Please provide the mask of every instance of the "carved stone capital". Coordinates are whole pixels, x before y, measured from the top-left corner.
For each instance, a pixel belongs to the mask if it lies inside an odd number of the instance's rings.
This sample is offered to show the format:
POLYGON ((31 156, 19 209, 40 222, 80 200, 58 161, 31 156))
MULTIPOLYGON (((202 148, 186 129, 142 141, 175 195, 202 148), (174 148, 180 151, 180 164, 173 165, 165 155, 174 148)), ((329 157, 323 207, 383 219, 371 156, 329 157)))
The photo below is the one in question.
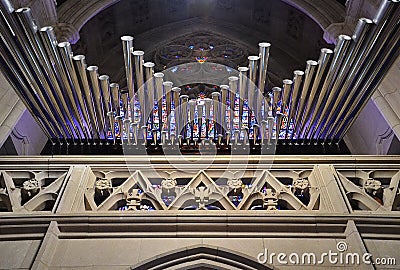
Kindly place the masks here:
POLYGON ((57 23, 55 30, 56 31, 57 39, 60 42, 67 41, 71 43, 71 44, 75 44, 80 38, 79 31, 73 24, 63 23, 57 23))

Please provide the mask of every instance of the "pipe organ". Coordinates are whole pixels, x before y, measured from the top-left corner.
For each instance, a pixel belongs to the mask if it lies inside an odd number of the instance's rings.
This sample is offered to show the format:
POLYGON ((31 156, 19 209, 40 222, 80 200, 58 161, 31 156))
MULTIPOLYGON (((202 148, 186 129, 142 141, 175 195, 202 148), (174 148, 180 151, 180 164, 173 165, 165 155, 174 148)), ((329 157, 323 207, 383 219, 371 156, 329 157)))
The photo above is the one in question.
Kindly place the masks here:
POLYGON ((216 145, 220 147, 247 145, 268 147, 277 143, 288 144, 330 143, 342 139, 367 102, 389 68, 399 55, 400 46, 399 35, 400 8, 398 0, 384 0, 376 17, 372 19, 363 18, 359 20, 353 36, 340 35, 334 50, 322 48, 318 60, 308 60, 304 70, 296 70, 290 78, 283 80, 282 85, 267 89, 268 62, 271 44, 265 42, 259 43, 259 55, 248 56, 248 67, 239 67, 236 76, 226 77, 210 96, 190 100, 181 90, 182 85, 175 85, 170 81, 164 80, 164 73, 154 71, 154 63, 144 61, 144 52, 134 49, 134 39, 130 36, 121 37, 126 77, 126 87, 120 87, 116 82, 111 82, 109 76, 100 74, 97 66, 87 66, 84 55, 74 55, 69 42, 57 42, 52 26, 39 27, 33 19, 29 8, 14 9, 8 0, 1 0, 0 30, 1 38, 0 54, 1 69, 47 137, 54 143, 95 144, 101 143, 110 144, 157 146, 176 146, 182 148, 197 147, 201 145, 216 145))

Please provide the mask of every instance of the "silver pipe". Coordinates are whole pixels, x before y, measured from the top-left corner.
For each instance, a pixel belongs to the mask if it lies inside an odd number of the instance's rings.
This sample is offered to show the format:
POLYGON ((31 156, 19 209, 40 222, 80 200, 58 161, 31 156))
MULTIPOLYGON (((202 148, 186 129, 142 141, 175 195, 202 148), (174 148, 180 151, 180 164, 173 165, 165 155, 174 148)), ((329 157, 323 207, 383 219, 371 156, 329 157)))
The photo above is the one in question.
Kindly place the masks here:
POLYGON ((221 126, 222 126, 221 134, 225 132, 227 130, 226 111, 227 106, 227 102, 229 87, 228 85, 220 85, 221 93, 220 113, 220 115, 221 126))
MULTIPOLYGON (((39 125, 44 133, 53 144, 54 144, 52 139, 55 138, 57 133, 53 126, 51 122, 49 122, 50 117, 46 116, 48 114, 45 110, 41 105, 37 98, 33 96, 24 81, 19 71, 17 71, 14 65, 8 65, 9 72, 4 68, 5 66, 0 65, 3 70, 3 73, 8 81, 13 87, 16 91, 17 94, 24 103, 31 114, 35 120, 39 125), (16 81, 12 80, 14 76, 16 81), (29 105, 32 104, 33 106, 29 105)), ((11 58, 10 60, 5 51, 5 46, 0 46, 0 58, 6 63, 11 63, 11 58)), ((3 39, 3 37, 0 38, 3 39)))
MULTIPOLYGON (((326 102, 320 102, 318 110, 322 110, 321 114, 318 111, 315 121, 318 120, 316 126, 313 130, 311 134, 312 139, 317 132, 320 126, 325 117, 323 117, 331 106, 333 101, 339 94, 340 89, 336 88, 332 88, 341 70, 345 68, 344 65, 345 65, 344 61, 348 54, 351 43, 352 40, 350 36, 344 35, 340 35, 338 38, 338 42, 335 48, 335 54, 327 77, 322 88, 321 92, 326 93, 327 97, 326 102)), ((311 126, 313 123, 311 121, 311 126)), ((318 134, 317 137, 318 140, 318 134)))
POLYGON ((139 141, 138 134, 138 123, 131 123, 131 127, 133 135, 133 143, 134 145, 138 145, 138 139, 139 141))
POLYGON ((124 119, 127 119, 129 117, 128 106, 128 97, 129 93, 128 90, 124 89, 120 89, 120 94, 119 94, 121 102, 122 102, 123 114, 124 119))
POLYGON ((253 127, 253 145, 256 145, 257 144, 257 140, 259 135, 259 130, 260 126, 258 124, 254 124, 253 127))
POLYGON ((194 126, 195 112, 196 100, 189 100, 189 123, 191 131, 191 136, 194 140, 194 126))
POLYGON ((321 122, 323 117, 320 117, 320 113, 323 107, 329 107, 328 98, 329 100, 329 95, 328 90, 330 90, 332 94, 332 89, 331 87, 335 81, 340 71, 343 67, 343 61, 345 58, 345 53, 350 46, 351 42, 351 37, 344 35, 340 35, 339 39, 334 51, 335 51, 333 59, 325 80, 320 91, 321 93, 320 98, 319 98, 315 108, 315 112, 310 122, 310 126, 313 126, 315 122, 317 122, 316 126, 311 132, 310 138, 313 138, 317 131, 321 122))
POLYGON ((105 114, 104 116, 106 110, 105 109, 104 103, 102 99, 102 95, 100 89, 98 79, 98 67, 96 66, 90 66, 86 68, 89 73, 92 89, 93 101, 95 105, 96 115, 99 122, 99 129, 106 133, 105 128, 106 124, 105 123, 106 119, 105 114))
POLYGON ((172 93, 172 97, 174 105, 174 109, 175 125, 175 134, 177 137, 180 133, 182 124, 182 118, 180 110, 180 95, 181 89, 178 87, 174 87, 171 89, 172 93))
POLYGON ((269 121, 263 120, 261 122, 261 145, 264 145, 265 143, 265 139, 267 130, 267 126, 268 122, 269 121))
MULTIPOLYGON (((69 100, 70 96, 69 94, 72 90, 69 83, 65 84, 68 80, 62 67, 62 61, 57 49, 57 42, 54 30, 52 26, 48 26, 40 29, 39 34, 40 39, 43 44, 48 58, 50 62, 51 70, 55 70, 54 71, 55 76, 60 79, 60 88, 64 89, 58 91, 63 92, 58 94, 61 100, 64 100, 63 106, 68 109, 67 100, 69 100)), ((68 110, 68 116, 75 132, 79 139, 81 139, 81 134, 77 126, 71 116, 76 119, 80 119, 79 111, 78 112, 74 102, 69 101, 70 105, 71 103, 72 110, 68 110)))
POLYGON ((264 98, 263 109, 264 112, 263 113, 264 117, 263 120, 267 120, 268 116, 269 118, 269 114, 271 103, 272 98, 271 94, 265 94, 264 98))
POLYGON ((150 119, 151 128, 153 128, 153 120, 152 113, 155 106, 155 102, 154 91, 155 91, 154 87, 154 68, 155 64, 151 62, 147 62, 143 64, 143 65, 145 69, 145 78, 146 84, 145 82, 146 88, 146 95, 148 102, 144 103, 150 107, 146 108, 146 112, 148 113, 148 116, 144 117, 147 118, 144 120, 150 119))
MULTIPOLYGON (((127 144, 130 145, 131 145, 131 129, 130 131, 131 123, 131 119, 129 118, 123 120, 123 123, 127 138, 127 144)), ((121 137, 122 142, 123 142, 123 138, 121 137)))
POLYGON ((281 101, 281 95, 282 89, 279 87, 274 87, 272 88, 273 96, 273 105, 272 110, 273 116, 276 116, 278 110, 279 104, 280 99, 281 101))
MULTIPOLYGON (((316 100, 317 98, 318 100, 318 91, 319 87, 324 75, 332 55, 333 51, 329 49, 325 48, 324 47, 321 51, 320 56, 318 62, 318 67, 315 79, 313 83, 313 85, 311 89, 310 96, 307 103, 307 112, 305 115, 305 123, 307 123, 307 121, 314 111, 316 100)), ((308 125, 304 125, 303 128, 302 133, 304 129, 306 135, 311 127, 308 125)))
POLYGON ((147 141, 148 127, 146 126, 142 126, 141 128, 141 132, 143 141, 142 145, 144 145, 144 147, 147 143, 147 141))
MULTIPOLYGON (((243 111, 244 101, 247 100, 248 100, 248 94, 247 87, 248 83, 247 78, 248 67, 240 67, 238 68, 239 72, 239 94, 240 92, 239 99, 239 105, 240 103, 239 109, 240 113, 238 114, 241 116, 243 115, 243 111)), ((239 123, 239 129, 241 129, 242 125, 242 120, 240 116, 239 123)))
POLYGON ((285 113, 287 105, 288 106, 289 106, 290 98, 291 98, 293 81, 288 79, 284 79, 286 80, 283 80, 283 95, 281 108, 281 112, 285 113))
POLYGON ((115 83, 111 83, 110 85, 110 89, 112 104, 112 111, 114 111, 118 117, 119 114, 120 116, 120 97, 119 84, 115 83))
POLYGON ((265 92, 264 91, 267 78, 267 70, 268 66, 269 54, 271 44, 270 43, 262 42, 263 43, 259 43, 259 51, 260 63, 259 74, 258 79, 259 77, 258 84, 258 88, 261 93, 265 92))
MULTIPOLYGON (((365 18, 359 19, 353 35, 353 45, 349 54, 346 59, 344 63, 345 67, 339 75, 337 79, 333 88, 340 87, 341 90, 336 98, 335 103, 332 108, 334 108, 329 114, 326 121, 330 125, 326 134, 330 134, 332 130, 337 124, 339 115, 343 113, 343 112, 340 108, 346 107, 341 105, 347 100, 351 100, 351 99, 354 94, 354 92, 347 90, 357 74, 359 67, 361 59, 365 58, 367 54, 370 43, 368 38, 371 34, 374 29, 374 24, 372 20, 365 18), (330 124, 332 122, 333 120, 333 124, 330 124)), ((325 124, 325 128, 320 130, 322 135, 327 127, 325 124)))
POLYGON ((221 123, 222 125, 221 121, 220 116, 221 118, 220 109, 220 101, 219 101, 221 94, 218 92, 212 92, 213 105, 213 109, 214 127, 214 137, 217 138, 218 138, 218 136, 222 134, 220 129, 221 123))
POLYGON ((116 116, 115 119, 118 125, 118 133, 122 144, 123 140, 123 132, 124 134, 123 125, 123 117, 119 115, 120 116, 116 116))
MULTIPOLYGON (((40 85, 44 87, 43 83, 40 79, 42 76, 38 62, 36 59, 36 55, 30 48, 25 34, 21 33, 20 28, 14 26, 18 25, 10 15, 7 10, 2 10, 1 13, 0 20, 2 17, 1 27, 2 39, 21 71, 23 71, 23 75, 31 85, 40 101, 47 111, 52 122, 53 129, 58 136, 68 138, 63 128, 51 112, 53 112, 43 94, 40 85), (36 76, 40 77, 37 82, 29 67, 31 67, 36 76), (27 62, 23 57, 24 54, 26 56, 27 62), (22 51, 18 51, 21 47, 22 51), (16 44, 16 40, 19 45, 16 44)), ((3 9, 7 9, 4 6, 3 9)))
POLYGON ((284 116, 281 112, 278 112, 276 116, 276 123, 277 121, 276 126, 276 142, 277 142, 279 138, 282 125, 282 123, 284 116))
POLYGON ((203 115, 204 105, 200 104, 197 106, 198 114, 198 124, 199 136, 200 140, 202 138, 201 134, 202 136, 202 127, 203 123, 202 118, 203 120, 203 115))
POLYGON ((186 139, 187 135, 188 116, 188 102, 189 96, 185 95, 181 95, 180 97, 181 101, 180 111, 179 113, 182 117, 182 124, 181 126, 182 130, 179 130, 179 134, 182 134, 184 139, 186 139))
POLYGON ((168 138, 170 137, 170 132, 171 114, 171 107, 172 99, 171 101, 173 83, 169 81, 164 81, 163 84, 165 94, 166 102, 166 111, 167 119, 165 124, 168 138))
POLYGON ((261 57, 257 56, 248 56, 249 65, 248 67, 249 71, 248 96, 249 118, 249 124, 251 121, 251 114, 256 114, 256 111, 254 110, 254 106, 257 90, 257 85, 256 87, 257 79, 258 63, 261 57))
POLYGON ((127 86, 130 98, 133 99, 134 95, 133 74, 132 52, 133 46, 133 42, 134 38, 131 36, 122 36, 121 38, 123 49, 124 60, 126 77, 127 82, 127 86))
POLYGON ((112 110, 111 95, 110 91, 110 87, 109 76, 107 75, 100 75, 98 79, 99 79, 100 83, 101 91, 103 95, 102 97, 104 102, 104 105, 105 109, 109 111, 112 110))
POLYGON ((205 108, 206 116, 205 115, 206 122, 206 138, 209 139, 209 133, 211 117, 211 111, 212 99, 208 98, 207 98, 204 100, 205 104, 205 108))
POLYGON ((137 87, 137 91, 140 91, 144 83, 144 72, 143 68, 144 60, 144 52, 142 51, 133 51, 132 53, 134 58, 135 74, 136 83, 137 87))
POLYGON ((159 123, 160 130, 162 130, 163 124, 162 105, 164 92, 163 87, 163 80, 164 74, 162 73, 154 73, 154 82, 155 86, 154 91, 154 100, 158 107, 158 113, 159 123))
POLYGON ((229 82, 229 87, 230 93, 229 91, 230 109, 230 128, 232 132, 234 129, 234 120, 235 102, 236 94, 238 91, 238 84, 239 78, 235 76, 232 76, 228 78, 229 82))
POLYGON ((83 95, 85 98, 88 111, 92 124, 94 124, 97 135, 100 140, 101 138, 101 134, 103 134, 103 132, 96 114, 94 110, 95 104, 93 101, 92 93, 91 93, 88 80, 86 71, 86 67, 85 56, 83 55, 77 55, 73 57, 75 64, 77 72, 78 71, 80 79, 82 83, 83 87, 83 95))
POLYGON ((115 112, 111 111, 109 111, 108 113, 107 111, 107 116, 109 120, 110 126, 110 127, 112 134, 114 145, 116 142, 116 136, 115 123, 115 119, 116 115, 115 112))
POLYGON ((267 118, 268 126, 268 145, 270 145, 273 137, 274 123, 274 117, 271 116, 267 118))
POLYGON ((46 90, 47 95, 50 99, 61 121, 63 126, 67 129, 70 138, 74 139, 74 134, 70 127, 67 123, 67 120, 72 121, 72 119, 68 113, 68 108, 66 105, 62 95, 57 100, 57 98, 62 92, 54 75, 53 70, 50 65, 49 61, 44 51, 44 49, 37 35, 38 27, 35 23, 30 8, 21 8, 15 12, 18 18, 21 27, 24 31, 28 40, 35 54, 38 58, 39 62, 43 67, 43 73, 36 74, 40 77, 42 83, 46 90), (46 82, 45 76, 50 82, 51 86, 46 82), (56 92, 57 96, 54 96, 52 89, 56 92))
POLYGON ((350 108, 344 112, 343 123, 338 123, 332 138, 339 134, 339 140, 345 134, 361 111, 361 109, 365 107, 366 103, 372 95, 376 87, 382 80, 389 68, 399 56, 400 52, 400 27, 398 21, 400 16, 399 1, 391 1, 390 5, 383 5, 386 9, 386 13, 377 15, 379 16, 373 20, 379 22, 371 39, 367 51, 368 57, 368 61, 363 61, 363 65, 361 69, 361 73, 357 75, 355 84, 351 84, 351 89, 357 89, 357 95, 354 100, 354 103, 348 104, 346 105, 350 108), (354 109, 357 109, 355 115, 354 113, 354 109))
POLYGON ((59 51, 64 64, 67 77, 71 79, 72 85, 75 95, 78 101, 77 107, 79 104, 81 114, 83 118, 86 123, 85 127, 89 128, 86 132, 92 136, 94 134, 91 123, 88 116, 87 107, 83 99, 83 96, 72 60, 73 54, 71 46, 69 42, 62 42, 58 44, 59 51))
POLYGON ((313 60, 309 60, 305 63, 307 63, 305 73, 305 77, 303 87, 301 93, 299 104, 298 116, 296 118, 295 128, 295 132, 293 132, 297 134, 297 139, 299 139, 301 135, 299 132, 302 128, 304 124, 304 120, 307 108, 306 106, 310 93, 315 76, 315 72, 318 64, 319 63, 313 60))
MULTIPOLYGON (((294 125, 298 106, 298 101, 300 93, 300 86, 302 82, 304 74, 304 72, 299 70, 295 70, 297 71, 294 71, 294 77, 293 81, 294 81, 292 96, 289 108, 289 112, 287 120, 285 136, 286 140, 287 136, 292 118, 293 118, 293 123, 294 125)), ((295 129, 295 127, 293 127, 293 132, 295 129)))
MULTIPOLYGON (((107 75, 100 75, 99 78, 102 96, 103 104, 103 112, 113 111, 112 110, 111 98, 110 87, 109 76, 107 75)), ((104 134, 104 138, 107 138, 107 133, 109 127, 110 129, 110 122, 106 120, 106 114, 103 114, 104 122, 103 132, 104 134)), ((96 114, 96 122, 100 121, 98 116, 96 114)), ((93 101, 93 96, 92 99, 93 101)))

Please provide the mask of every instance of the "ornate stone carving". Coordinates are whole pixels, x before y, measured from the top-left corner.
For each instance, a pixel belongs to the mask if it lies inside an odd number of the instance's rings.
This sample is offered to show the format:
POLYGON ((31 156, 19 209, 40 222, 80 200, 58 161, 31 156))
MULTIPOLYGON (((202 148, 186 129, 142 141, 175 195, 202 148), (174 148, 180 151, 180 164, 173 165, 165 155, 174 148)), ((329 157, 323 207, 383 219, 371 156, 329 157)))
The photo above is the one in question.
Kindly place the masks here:
POLYGON ((203 210, 205 209, 207 204, 208 204, 210 198, 211 192, 210 188, 203 186, 202 186, 193 190, 193 195, 194 193, 196 203, 198 203, 198 209, 203 210))
POLYGON ((23 189, 27 194, 30 197, 38 193, 40 189, 40 184, 38 180, 34 178, 27 180, 23 182, 23 186, 22 187, 23 189))
POLYGON ((278 205, 278 197, 276 192, 271 189, 266 189, 266 191, 267 192, 263 193, 263 205, 265 209, 270 211, 277 210, 276 206, 278 205))
POLYGON ((125 195, 126 197, 126 204, 128 208, 127 210, 132 210, 136 211, 139 210, 143 210, 145 209, 141 207, 142 196, 143 196, 141 191, 138 189, 132 189, 131 191, 126 193, 125 195))
POLYGON ((96 190, 102 195, 106 195, 105 194, 106 191, 111 192, 112 186, 110 179, 102 178, 98 178, 96 181, 95 186, 96 190))

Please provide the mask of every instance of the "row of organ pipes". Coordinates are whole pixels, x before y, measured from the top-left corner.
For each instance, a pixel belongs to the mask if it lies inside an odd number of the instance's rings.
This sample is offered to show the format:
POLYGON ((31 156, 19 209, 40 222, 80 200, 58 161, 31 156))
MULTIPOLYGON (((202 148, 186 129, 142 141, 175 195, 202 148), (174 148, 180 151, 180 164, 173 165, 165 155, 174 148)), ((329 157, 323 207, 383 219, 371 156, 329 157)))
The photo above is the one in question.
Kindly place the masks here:
POLYGON ((304 71, 294 70, 293 78, 283 80, 282 86, 266 89, 270 44, 265 42, 259 44, 259 55, 248 57, 248 67, 238 67, 237 76, 231 76, 209 97, 192 100, 170 81, 163 81, 164 73, 155 72, 153 63, 144 61, 144 51, 134 50, 132 36, 121 36, 125 67, 127 87, 123 88, 116 83, 111 83, 108 75, 99 75, 98 66, 87 66, 84 55, 73 55, 70 42, 57 42, 52 26, 40 27, 36 25, 29 8, 14 9, 9 0, 1 0, 0 51, 2 71, 43 131, 52 142, 94 143, 98 141, 131 145, 178 145, 183 146, 202 144, 235 145, 271 145, 284 138, 282 143, 329 142, 342 139, 365 105, 388 69, 399 55, 399 27, 400 9, 398 0, 384 0, 374 20, 364 18, 360 19, 352 36, 340 35, 334 50, 323 48, 317 61, 308 60, 304 71))

